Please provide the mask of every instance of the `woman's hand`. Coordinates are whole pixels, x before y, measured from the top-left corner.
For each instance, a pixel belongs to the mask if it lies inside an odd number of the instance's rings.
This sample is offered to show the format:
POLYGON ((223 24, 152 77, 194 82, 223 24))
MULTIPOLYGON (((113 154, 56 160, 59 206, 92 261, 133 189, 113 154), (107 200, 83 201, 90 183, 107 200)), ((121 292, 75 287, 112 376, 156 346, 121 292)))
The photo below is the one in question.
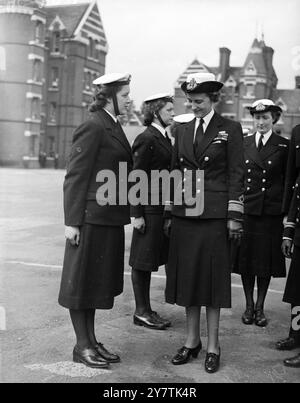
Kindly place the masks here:
POLYGON ((66 226, 65 227, 65 237, 73 246, 77 246, 79 245, 80 237, 80 230, 78 227, 66 226))
POLYGON ((142 234, 146 233, 145 232, 146 227, 145 222, 145 221, 144 217, 138 217, 140 218, 135 218, 134 221, 133 225, 135 229, 139 231, 142 234))
POLYGON ((228 230, 229 234, 229 239, 238 241, 239 243, 241 240, 241 238, 243 234, 243 226, 241 222, 233 220, 228 220, 227 225, 228 230))
POLYGON ((169 238, 170 236, 171 226, 172 220, 170 219, 165 219, 164 222, 163 230, 165 235, 169 238))
POLYGON ((282 241, 282 251, 285 257, 287 258, 291 258, 292 256, 292 240, 286 239, 282 241))

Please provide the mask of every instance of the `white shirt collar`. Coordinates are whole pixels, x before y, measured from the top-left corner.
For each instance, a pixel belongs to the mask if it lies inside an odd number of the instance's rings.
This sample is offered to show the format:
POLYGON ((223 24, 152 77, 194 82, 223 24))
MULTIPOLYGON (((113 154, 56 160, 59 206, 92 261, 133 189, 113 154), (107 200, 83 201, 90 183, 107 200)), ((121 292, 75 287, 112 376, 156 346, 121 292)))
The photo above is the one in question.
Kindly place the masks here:
MULTIPOLYGON (((207 115, 203 117, 204 122, 203 125, 203 132, 205 133, 206 130, 215 112, 213 108, 207 115)), ((200 119, 202 118, 196 118, 194 134, 195 136, 198 127, 200 123, 200 119)))
POLYGON ((108 114, 110 115, 108 116, 112 116, 111 117, 115 122, 116 124, 118 121, 118 119, 107 110, 104 108, 102 109, 108 114))
POLYGON ((152 126, 158 130, 159 130, 160 133, 165 137, 166 137, 165 132, 166 130, 161 126, 157 124, 152 122, 151 125, 152 126))
MULTIPOLYGON (((270 131, 265 134, 264 135, 262 142, 263 142, 263 145, 267 145, 266 144, 270 138, 272 134, 272 128, 270 131)), ((261 134, 262 133, 256 132, 256 146, 258 146, 259 141, 261 134)))

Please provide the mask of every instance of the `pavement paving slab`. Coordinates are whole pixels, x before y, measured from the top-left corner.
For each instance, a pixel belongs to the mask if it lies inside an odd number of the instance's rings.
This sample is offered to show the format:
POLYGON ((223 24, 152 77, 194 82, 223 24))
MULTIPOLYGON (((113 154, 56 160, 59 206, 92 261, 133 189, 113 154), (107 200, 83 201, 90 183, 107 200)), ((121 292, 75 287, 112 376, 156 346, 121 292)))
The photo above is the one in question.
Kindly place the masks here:
POLYGON ((58 305, 57 301, 64 247, 64 235, 62 201, 63 170, 23 170, 1 168, 0 173, 0 281, 0 381, 10 383, 170 383, 178 384, 189 383, 300 383, 300 370, 283 367, 283 359, 298 352, 279 352, 274 349, 275 341, 287 335, 289 324, 289 306, 281 301, 286 279, 272 280, 266 306, 266 314, 270 321, 269 326, 263 329, 255 326, 244 326, 241 322, 241 315, 244 309, 244 296, 239 276, 232 275, 233 308, 229 310, 223 310, 220 325, 220 334, 222 350, 222 362, 220 372, 211 376, 204 371, 205 347, 207 340, 205 310, 201 320, 201 335, 204 347, 199 356, 183 366, 175 366, 170 363, 171 358, 184 343, 185 329, 185 317, 183 308, 166 304, 164 300, 165 277, 163 268, 153 275, 151 289, 153 308, 172 321, 172 327, 164 331, 154 331, 133 325, 134 300, 131 285, 128 257, 132 232, 132 226, 126 226, 125 282, 123 294, 116 298, 114 309, 110 311, 97 311, 96 326, 98 339, 121 356, 121 363, 111 365, 110 370, 96 370, 72 362, 72 351, 74 344, 74 336, 67 310, 58 305))

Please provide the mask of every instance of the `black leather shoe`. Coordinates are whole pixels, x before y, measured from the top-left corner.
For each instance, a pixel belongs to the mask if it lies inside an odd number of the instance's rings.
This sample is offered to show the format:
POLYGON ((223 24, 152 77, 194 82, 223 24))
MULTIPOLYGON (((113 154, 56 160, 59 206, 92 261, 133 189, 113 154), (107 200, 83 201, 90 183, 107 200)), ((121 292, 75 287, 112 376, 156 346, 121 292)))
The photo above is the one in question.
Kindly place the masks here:
POLYGON ((297 355, 297 356, 284 360, 284 365, 288 367, 296 368, 300 368, 300 354, 297 355))
POLYGON ((254 322, 254 308, 252 307, 247 307, 242 317, 242 322, 246 325, 252 325, 254 322))
POLYGON ((278 341, 275 345, 276 349, 278 350, 285 351, 289 351, 298 348, 300 345, 295 338, 291 337, 288 337, 288 338, 278 341))
POLYGON ((211 353, 207 353, 205 363, 205 368, 206 372, 210 373, 214 373, 217 372, 220 366, 220 363, 221 349, 219 349, 219 354, 211 353))
POLYGON ((105 369, 109 368, 109 363, 105 360, 100 357, 95 350, 91 348, 79 349, 78 347, 74 347, 73 354, 73 361, 76 363, 81 363, 89 367, 94 368, 101 369, 105 369))
POLYGON ((135 325, 142 326, 152 329, 157 330, 164 330, 166 329, 166 325, 160 322, 159 322, 154 318, 151 315, 141 316, 134 315, 133 318, 133 322, 135 325))
POLYGON ((196 359, 199 353, 202 348, 202 344, 200 340, 199 345, 194 348, 188 348, 184 346, 180 348, 175 356, 171 359, 172 364, 177 365, 181 365, 187 363, 190 359, 192 357, 196 359))
POLYGON ((116 354, 114 354, 110 352, 100 343, 94 346, 94 347, 99 356, 103 358, 106 361, 110 363, 115 363, 120 362, 120 357, 116 354))
POLYGON ((257 309, 255 312, 255 325, 261 327, 266 327, 268 323, 268 322, 264 314, 264 311, 261 309, 257 309))
POLYGON ((157 312, 153 311, 152 311, 151 315, 155 320, 164 324, 166 328, 171 326, 171 322, 170 321, 166 319, 161 317, 157 312))

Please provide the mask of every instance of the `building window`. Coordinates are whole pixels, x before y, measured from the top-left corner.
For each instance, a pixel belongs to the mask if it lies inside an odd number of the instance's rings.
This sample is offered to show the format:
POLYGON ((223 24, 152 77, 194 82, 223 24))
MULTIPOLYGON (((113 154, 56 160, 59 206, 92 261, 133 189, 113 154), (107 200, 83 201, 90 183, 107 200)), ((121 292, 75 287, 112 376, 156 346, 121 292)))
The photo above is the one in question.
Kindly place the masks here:
POLYGON ((40 118, 40 102, 39 98, 32 98, 31 109, 31 118, 34 120, 39 120, 40 118))
POLYGON ((94 57, 94 41, 90 36, 89 41, 89 57, 92 58, 94 57))
POLYGON ((33 64, 33 81, 36 82, 41 82, 42 78, 41 71, 42 64, 41 61, 36 59, 33 64))
POLYGON ((85 79, 84 86, 84 90, 88 90, 87 91, 91 90, 92 78, 92 73, 90 71, 86 71, 88 72, 85 72, 85 79))
POLYGON ((29 156, 32 157, 36 155, 36 151, 37 137, 36 135, 31 135, 29 139, 30 139, 29 150, 29 156))
POLYGON ((253 84, 246 84, 246 92, 245 97, 250 98, 255 98, 255 85, 253 84))
POLYGON ((35 39, 37 42, 42 43, 43 41, 43 32, 44 30, 43 25, 41 21, 37 21, 36 23, 35 30, 35 39))
POLYGON ((54 33, 53 31, 52 42, 52 52, 57 53, 61 52, 60 51, 60 38, 61 36, 59 31, 55 31, 54 33))
POLYGON ((54 123, 56 122, 57 114, 57 106, 56 102, 52 102, 50 103, 49 116, 49 122, 54 123))
POLYGON ((98 49, 99 41, 95 40, 94 47, 94 55, 93 57, 98 60, 99 60, 99 51, 98 49))
POLYGON ((243 109, 244 111, 244 113, 243 118, 247 120, 252 120, 252 117, 248 108, 246 107, 249 105, 244 105, 243 109))
POLYGON ((57 88, 59 84, 59 71, 58 67, 52 67, 51 72, 51 85, 52 87, 56 87, 57 88))
POLYGON ((233 103, 234 102, 235 88, 234 86, 231 86, 227 88, 226 98, 226 102, 231 103, 233 103))

